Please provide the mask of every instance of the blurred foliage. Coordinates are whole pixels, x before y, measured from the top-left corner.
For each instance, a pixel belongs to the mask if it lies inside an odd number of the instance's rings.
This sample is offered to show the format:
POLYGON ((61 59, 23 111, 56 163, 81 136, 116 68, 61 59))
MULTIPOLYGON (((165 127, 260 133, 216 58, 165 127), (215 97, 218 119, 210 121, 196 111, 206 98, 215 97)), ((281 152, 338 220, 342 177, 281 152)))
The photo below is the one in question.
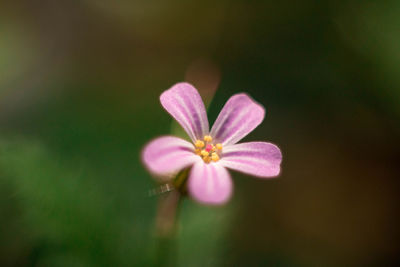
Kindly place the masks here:
POLYGON ((397 204, 399 200, 398 159, 400 148, 400 88, 398 68, 400 40, 398 34, 400 3, 396 1, 244 1, 95 1, 14 0, 0 2, 0 266, 145 266, 171 263, 178 266, 390 266, 398 262, 399 218, 397 204), (267 115, 264 123, 244 140, 268 140, 279 145, 284 155, 282 174, 279 178, 265 181, 232 172, 235 185, 234 199, 225 207, 205 207, 185 198, 180 209, 177 237, 170 242, 172 259, 157 258, 159 246, 154 227, 158 198, 147 193, 157 185, 141 164, 140 153, 145 143, 157 136, 181 132, 160 105, 158 98, 162 91, 182 80, 191 81, 209 104, 210 125, 227 99, 234 93, 246 91, 267 108, 267 115))

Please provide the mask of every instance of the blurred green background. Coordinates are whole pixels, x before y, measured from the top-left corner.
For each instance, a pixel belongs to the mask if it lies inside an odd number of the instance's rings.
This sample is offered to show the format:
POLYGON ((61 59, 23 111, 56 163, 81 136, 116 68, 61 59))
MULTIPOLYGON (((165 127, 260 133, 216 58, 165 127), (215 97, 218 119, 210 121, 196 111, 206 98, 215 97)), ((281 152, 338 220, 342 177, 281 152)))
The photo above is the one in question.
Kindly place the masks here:
POLYGON ((235 185, 234 198, 224 207, 204 207, 187 198, 180 209, 177 235, 172 252, 174 266, 389 266, 398 263, 399 241, 399 219, 400 85, 400 1, 321 1, 317 0, 249 1, 171 1, 83 0, 79 1, 9 0, 0 3, 0 266, 153 266, 165 260, 157 258, 157 241, 154 225, 158 198, 147 193, 157 185, 141 164, 140 152, 145 143, 157 136, 170 133, 172 120, 159 103, 159 95, 175 83, 185 80, 194 84, 208 103, 215 94, 209 109, 210 121, 214 120, 226 100, 234 93, 246 91, 267 108, 266 120, 244 140, 265 140, 278 144, 283 152, 282 174, 278 179, 262 180, 232 172, 235 185))

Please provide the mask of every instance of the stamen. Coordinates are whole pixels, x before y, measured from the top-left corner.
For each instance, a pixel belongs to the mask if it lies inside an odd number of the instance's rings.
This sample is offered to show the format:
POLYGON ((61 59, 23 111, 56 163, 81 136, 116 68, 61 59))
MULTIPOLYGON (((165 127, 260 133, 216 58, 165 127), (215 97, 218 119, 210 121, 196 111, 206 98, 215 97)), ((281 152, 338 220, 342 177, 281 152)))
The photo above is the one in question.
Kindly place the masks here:
POLYGON ((202 150, 201 152, 201 156, 205 157, 209 155, 209 154, 206 150, 202 150))
POLYGON ((216 162, 220 160, 220 153, 222 149, 222 144, 220 143, 216 144, 212 144, 212 137, 209 135, 205 135, 203 139, 204 139, 204 141, 200 140, 196 140, 194 144, 195 148, 194 153, 195 151, 195 154, 201 157, 205 163, 210 163, 211 161, 216 162))
POLYGON ((204 135, 204 141, 209 142, 213 141, 212 140, 212 137, 210 135, 206 135, 205 137, 204 135))
POLYGON ((207 156, 203 158, 204 162, 209 163, 211 162, 211 158, 208 156, 207 156))
POLYGON ((195 147, 198 148, 203 148, 205 144, 204 143, 203 141, 199 140, 198 139, 195 143, 195 147))
POLYGON ((214 162, 218 161, 220 159, 217 153, 212 153, 211 158, 214 162))

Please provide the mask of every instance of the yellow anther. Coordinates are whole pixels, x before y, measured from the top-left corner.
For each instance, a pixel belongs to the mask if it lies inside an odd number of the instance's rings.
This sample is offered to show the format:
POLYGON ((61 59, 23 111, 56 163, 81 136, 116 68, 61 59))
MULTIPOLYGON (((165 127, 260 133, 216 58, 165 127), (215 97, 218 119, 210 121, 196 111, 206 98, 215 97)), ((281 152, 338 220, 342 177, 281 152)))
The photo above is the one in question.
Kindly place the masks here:
POLYGON ((219 159, 219 157, 217 153, 212 153, 211 158, 214 162, 218 161, 219 159))
POLYGON ((208 156, 207 156, 203 158, 204 162, 209 163, 211 162, 211 158, 208 156))
POLYGON ((213 141, 212 140, 212 137, 210 135, 206 135, 205 137, 204 135, 204 141, 209 142, 213 141))
POLYGON ((216 162, 220 160, 220 158, 219 154, 222 149, 222 145, 221 143, 215 144, 215 145, 211 143, 213 139, 210 135, 205 135, 203 139, 204 139, 204 141, 200 140, 196 140, 194 144, 195 148, 194 150, 195 154, 200 156, 203 160, 206 163, 210 163, 211 161, 216 162))
POLYGON ((198 139, 195 143, 195 147, 199 148, 203 148, 205 144, 204 143, 203 141, 199 140, 198 139))
POLYGON ((222 150, 222 144, 220 143, 216 144, 215 146, 218 150, 222 150))
POLYGON ((209 154, 206 150, 202 150, 201 152, 201 156, 205 157, 209 155, 209 154))

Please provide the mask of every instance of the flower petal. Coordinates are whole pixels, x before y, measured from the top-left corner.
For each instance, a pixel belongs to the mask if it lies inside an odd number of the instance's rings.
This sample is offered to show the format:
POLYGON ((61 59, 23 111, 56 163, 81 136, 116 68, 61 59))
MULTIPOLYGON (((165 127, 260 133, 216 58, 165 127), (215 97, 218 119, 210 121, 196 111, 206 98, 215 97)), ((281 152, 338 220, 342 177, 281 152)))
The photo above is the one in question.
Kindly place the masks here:
POLYGON ((188 189, 191 196, 198 201, 205 204, 222 204, 226 202, 230 199, 232 192, 232 181, 230 176, 227 170, 222 166, 217 163, 211 163, 207 164, 202 161, 196 163, 192 168, 189 178, 188 183, 188 189))
POLYGON ((192 140, 202 139, 205 134, 208 134, 209 130, 209 125, 204 104, 197 90, 191 85, 187 83, 177 83, 169 89, 161 94, 160 99, 162 105, 183 128, 192 140))
POLYGON ((272 177, 278 175, 280 171, 280 165, 282 158, 281 150, 274 144, 263 142, 249 142, 247 143, 241 143, 224 147, 222 156, 219 162, 222 165, 228 168, 256 176, 261 177, 272 177))
POLYGON ((234 144, 244 137, 257 127, 262 121, 265 115, 265 111, 263 107, 248 96, 248 95, 241 93, 243 94, 237 94, 233 96, 227 101, 215 122, 212 128, 210 135, 218 142, 222 143, 223 145, 234 144))
POLYGON ((170 136, 164 136, 156 139, 147 144, 143 150, 142 155, 142 159, 147 168, 153 173, 161 176, 168 175, 181 170, 197 161, 202 161, 200 157, 194 154, 193 150, 194 148, 192 144, 182 139, 176 137, 170 136))

